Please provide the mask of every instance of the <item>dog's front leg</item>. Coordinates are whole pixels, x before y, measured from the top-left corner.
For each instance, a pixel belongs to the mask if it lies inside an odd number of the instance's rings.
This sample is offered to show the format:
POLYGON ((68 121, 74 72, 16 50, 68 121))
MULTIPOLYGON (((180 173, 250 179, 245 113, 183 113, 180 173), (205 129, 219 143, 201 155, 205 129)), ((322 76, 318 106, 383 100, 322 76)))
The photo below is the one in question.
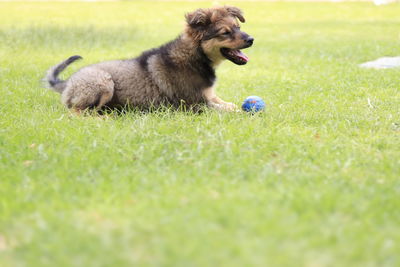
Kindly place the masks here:
POLYGON ((218 110, 225 111, 239 111, 238 106, 232 103, 223 101, 223 100, 216 95, 214 87, 209 87, 203 91, 203 96, 205 100, 208 107, 218 110))

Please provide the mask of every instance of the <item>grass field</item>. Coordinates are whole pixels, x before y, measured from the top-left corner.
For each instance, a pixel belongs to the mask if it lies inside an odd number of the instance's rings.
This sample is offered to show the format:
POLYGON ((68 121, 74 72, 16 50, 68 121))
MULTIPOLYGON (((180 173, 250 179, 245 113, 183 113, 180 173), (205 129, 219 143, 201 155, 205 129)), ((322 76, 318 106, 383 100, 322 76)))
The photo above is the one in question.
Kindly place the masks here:
POLYGON ((400 88, 399 70, 368 70, 358 68, 358 64, 384 55, 395 56, 400 54, 400 5, 376 7, 369 3, 287 3, 233 2, 244 10, 248 22, 241 27, 255 38, 255 45, 246 51, 251 61, 244 67, 225 62, 218 70, 218 91, 222 98, 239 104, 248 95, 259 95, 267 102, 267 112, 253 116, 242 113, 231 114, 208 111, 199 115, 168 111, 141 114, 136 112, 119 115, 78 117, 69 113, 62 105, 58 95, 42 87, 40 80, 49 67, 74 54, 81 54, 85 60, 70 66, 64 77, 86 64, 109 59, 134 57, 145 49, 159 45, 177 36, 183 27, 183 14, 198 7, 209 7, 209 2, 16 3, 0 3, 0 266, 311 266, 400 266, 400 88))

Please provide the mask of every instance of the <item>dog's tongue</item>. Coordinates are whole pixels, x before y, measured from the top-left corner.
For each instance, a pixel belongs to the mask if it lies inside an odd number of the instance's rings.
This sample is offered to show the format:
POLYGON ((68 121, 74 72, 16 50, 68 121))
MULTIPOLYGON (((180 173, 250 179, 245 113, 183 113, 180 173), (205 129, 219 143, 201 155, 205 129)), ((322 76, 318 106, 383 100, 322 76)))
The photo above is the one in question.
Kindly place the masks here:
POLYGON ((242 60, 246 62, 250 59, 243 53, 239 50, 233 50, 231 51, 235 54, 234 55, 238 57, 242 60))

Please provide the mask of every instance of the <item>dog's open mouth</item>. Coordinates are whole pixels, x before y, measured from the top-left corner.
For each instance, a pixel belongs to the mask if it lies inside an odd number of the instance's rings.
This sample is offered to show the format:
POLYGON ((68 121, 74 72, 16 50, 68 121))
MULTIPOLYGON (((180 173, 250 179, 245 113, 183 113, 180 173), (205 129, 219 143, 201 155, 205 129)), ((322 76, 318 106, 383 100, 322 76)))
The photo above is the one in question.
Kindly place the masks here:
POLYGON ((243 65, 247 63, 249 59, 245 54, 238 49, 221 48, 220 50, 222 55, 229 60, 238 65, 243 65))

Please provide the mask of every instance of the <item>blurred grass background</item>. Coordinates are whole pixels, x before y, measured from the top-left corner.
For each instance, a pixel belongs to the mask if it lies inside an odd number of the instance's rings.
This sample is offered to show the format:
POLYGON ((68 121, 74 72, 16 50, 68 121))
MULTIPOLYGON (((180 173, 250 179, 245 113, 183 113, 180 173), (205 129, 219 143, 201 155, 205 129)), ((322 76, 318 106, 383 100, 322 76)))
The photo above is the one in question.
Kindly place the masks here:
POLYGON ((378 57, 399 55, 400 33, 399 5, 375 7, 370 3, 349 3, 231 2, 244 10, 247 21, 241 28, 255 38, 255 46, 245 51, 251 61, 244 67, 225 62, 218 70, 218 91, 222 98, 239 104, 248 95, 259 95, 267 102, 267 112, 256 115, 209 112, 199 115, 167 111, 144 114, 129 112, 124 115, 112 114, 106 117, 78 117, 70 114, 61 104, 58 95, 42 87, 40 80, 49 67, 74 54, 81 54, 85 60, 73 65, 64 73, 64 78, 83 65, 109 59, 134 57, 146 49, 160 45, 178 35, 183 29, 185 12, 211 6, 212 2, 166 2, 137 1, 84 3, 78 2, 16 2, 0 3, 0 256, 0 266, 278 266, 399 266, 400 119, 399 69, 375 70, 359 69, 358 64, 378 57))

